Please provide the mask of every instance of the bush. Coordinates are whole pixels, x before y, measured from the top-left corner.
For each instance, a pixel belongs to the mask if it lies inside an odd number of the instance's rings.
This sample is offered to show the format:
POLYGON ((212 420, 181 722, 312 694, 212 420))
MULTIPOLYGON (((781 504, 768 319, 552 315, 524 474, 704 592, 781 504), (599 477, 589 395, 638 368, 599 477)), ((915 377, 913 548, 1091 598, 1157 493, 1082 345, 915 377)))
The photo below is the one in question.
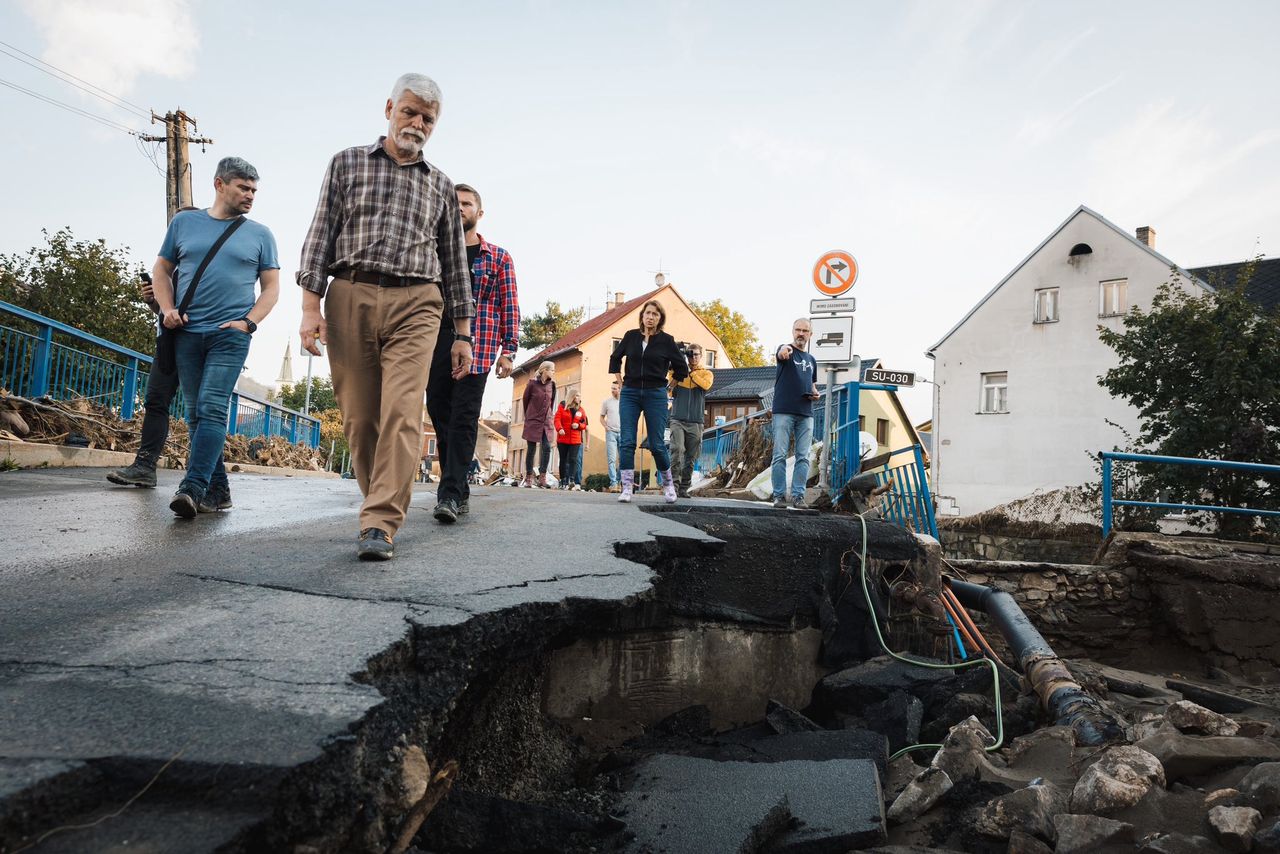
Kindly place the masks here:
POLYGON ((609 484, 609 478, 607 474, 591 474, 585 478, 583 486, 584 490, 589 491, 607 491, 609 484))

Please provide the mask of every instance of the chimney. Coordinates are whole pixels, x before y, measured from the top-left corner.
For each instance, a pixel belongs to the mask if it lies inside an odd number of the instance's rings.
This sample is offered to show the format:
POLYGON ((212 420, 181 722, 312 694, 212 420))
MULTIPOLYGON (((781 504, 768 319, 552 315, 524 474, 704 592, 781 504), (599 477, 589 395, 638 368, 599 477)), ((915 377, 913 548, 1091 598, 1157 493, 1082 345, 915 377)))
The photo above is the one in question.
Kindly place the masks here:
POLYGON ((1149 247, 1154 249, 1155 245, 1156 232, 1152 227, 1146 226, 1136 228, 1136 237, 1138 241, 1149 247))
POLYGON ((614 301, 610 308, 615 308, 625 302, 625 293, 620 291, 614 293, 614 301))
POLYGON ((655 283, 656 287, 662 287, 665 283, 665 275, 660 272, 655 275, 655 283))

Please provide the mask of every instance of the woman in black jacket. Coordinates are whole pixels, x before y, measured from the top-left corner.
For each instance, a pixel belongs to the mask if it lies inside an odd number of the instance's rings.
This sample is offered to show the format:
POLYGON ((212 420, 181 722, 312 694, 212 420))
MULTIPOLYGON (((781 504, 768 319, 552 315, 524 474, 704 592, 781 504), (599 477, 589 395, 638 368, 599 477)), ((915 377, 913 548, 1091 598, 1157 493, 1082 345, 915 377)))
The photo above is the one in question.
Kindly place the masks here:
POLYGON ((639 328, 627 331, 610 356, 609 370, 622 385, 619 401, 620 430, 619 443, 622 491, 618 501, 627 503, 631 502, 634 485, 634 462, 639 416, 644 415, 650 448, 660 475, 666 503, 675 503, 676 495, 665 437, 668 420, 668 395, 669 371, 677 382, 688 376, 688 366, 673 337, 662 331, 666 318, 664 309, 657 300, 648 300, 641 309, 639 328))

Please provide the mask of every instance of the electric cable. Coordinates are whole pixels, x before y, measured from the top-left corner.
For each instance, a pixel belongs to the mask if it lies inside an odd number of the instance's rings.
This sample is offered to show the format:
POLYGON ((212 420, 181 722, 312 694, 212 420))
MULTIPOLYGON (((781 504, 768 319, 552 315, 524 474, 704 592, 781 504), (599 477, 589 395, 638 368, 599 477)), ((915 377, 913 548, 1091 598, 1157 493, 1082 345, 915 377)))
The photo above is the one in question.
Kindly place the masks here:
POLYGON ((6 55, 35 69, 75 87, 116 107, 133 111, 145 119, 151 119, 151 113, 147 109, 126 100, 88 81, 36 57, 4 41, 0 41, 0 54, 6 55))
MULTIPOLYGON (((993 682, 996 730, 994 744, 984 747, 985 752, 994 752, 1003 745, 1004 733, 999 672, 995 662, 988 657, 949 664, 919 661, 891 650, 886 642, 878 620, 874 617, 877 612, 870 591, 867 578, 867 528, 866 521, 860 513, 857 517, 863 527, 859 557, 861 566, 861 583, 877 639, 881 647, 890 657, 908 664, 931 669, 955 671, 964 668, 986 664, 991 670, 993 682)), ((890 755, 890 762, 907 753, 928 749, 941 749, 943 744, 912 744, 890 755)))
POLYGON ((118 130, 130 135, 137 135, 136 131, 123 124, 90 112, 18 85, 7 80, 0 78, 0 84, 54 106, 89 119, 112 129, 118 130))

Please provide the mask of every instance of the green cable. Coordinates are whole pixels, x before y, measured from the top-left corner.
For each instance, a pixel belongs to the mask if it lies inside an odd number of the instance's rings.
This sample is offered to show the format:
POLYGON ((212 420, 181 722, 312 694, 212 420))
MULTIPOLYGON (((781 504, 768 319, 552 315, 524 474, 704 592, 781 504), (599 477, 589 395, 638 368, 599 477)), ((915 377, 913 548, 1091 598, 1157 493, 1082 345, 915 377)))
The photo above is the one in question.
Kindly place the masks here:
MULTIPOLYGON (((999 674, 995 663, 988 657, 951 664, 940 664, 914 660, 891 650, 884 639, 871 596, 867 580, 867 541, 868 535, 866 522, 862 515, 858 515, 862 530, 860 557, 862 586, 872 624, 882 649, 893 658, 908 664, 926 668, 952 670, 984 664, 988 665, 992 671, 997 733, 995 743, 983 749, 987 752, 994 752, 1002 746, 1004 735, 999 674)), ((943 744, 917 744, 902 748, 889 757, 889 762, 911 752, 928 749, 941 749, 943 744)))

